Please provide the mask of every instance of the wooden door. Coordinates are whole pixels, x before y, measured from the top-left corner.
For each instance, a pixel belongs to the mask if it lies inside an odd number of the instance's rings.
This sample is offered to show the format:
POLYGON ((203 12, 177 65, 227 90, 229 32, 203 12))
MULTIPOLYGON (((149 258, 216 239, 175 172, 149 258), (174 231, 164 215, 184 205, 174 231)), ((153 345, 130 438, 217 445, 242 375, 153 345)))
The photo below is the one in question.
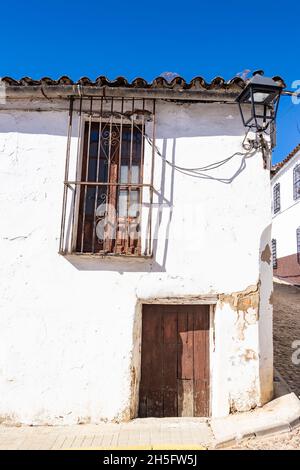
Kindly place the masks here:
POLYGON ((209 306, 205 305, 143 305, 142 330, 141 373, 139 412, 140 417, 209 416, 209 306))

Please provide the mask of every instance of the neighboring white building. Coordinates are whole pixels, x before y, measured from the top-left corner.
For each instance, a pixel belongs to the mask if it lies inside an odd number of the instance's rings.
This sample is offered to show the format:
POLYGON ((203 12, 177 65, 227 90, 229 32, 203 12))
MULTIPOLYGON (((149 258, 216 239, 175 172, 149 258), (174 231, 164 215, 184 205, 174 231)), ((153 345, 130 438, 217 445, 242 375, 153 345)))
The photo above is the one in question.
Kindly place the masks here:
POLYGON ((260 151, 247 152, 241 147, 245 134, 235 99, 246 83, 238 77, 227 83, 218 78, 208 85, 199 77, 188 83, 178 77, 170 83, 159 77, 150 85, 140 78, 129 84, 123 78, 111 83, 102 77, 95 82, 84 79, 75 84, 65 77, 58 81, 2 78, 6 98, 0 105, 1 248, 0 413, 1 421, 34 424, 62 424, 128 419, 138 416, 225 416, 232 411, 244 411, 266 403, 273 395, 271 222, 270 197, 270 169, 265 169, 260 151))
POLYGON ((272 169, 272 191, 273 197, 272 206, 273 218, 272 239, 273 259, 274 275, 285 281, 300 285, 300 143, 283 161, 275 165, 272 169))

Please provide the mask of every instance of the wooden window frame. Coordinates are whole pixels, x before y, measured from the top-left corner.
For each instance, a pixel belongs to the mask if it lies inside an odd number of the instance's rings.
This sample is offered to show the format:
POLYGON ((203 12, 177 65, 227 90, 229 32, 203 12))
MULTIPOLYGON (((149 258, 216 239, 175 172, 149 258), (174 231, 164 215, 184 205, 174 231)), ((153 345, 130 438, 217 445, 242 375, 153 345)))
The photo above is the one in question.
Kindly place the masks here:
POLYGON ((298 200, 300 197, 300 164, 297 164, 293 169, 293 196, 294 200, 298 200))
POLYGON ((272 239, 272 261, 273 269, 277 269, 278 265, 277 260, 277 241, 276 239, 272 239))
POLYGON ((296 230, 296 234, 297 250, 297 261, 299 265, 300 263, 300 225, 296 230))
MULTIPOLYGON (((64 172, 61 225, 59 247, 59 254, 64 256, 69 255, 105 256, 117 255, 144 258, 153 257, 153 214, 154 198, 157 192, 154 188, 154 163, 156 151, 155 139, 156 131, 156 120, 155 116, 156 98, 139 98, 120 96, 116 97, 110 96, 97 96, 81 96, 77 98, 69 97, 69 108, 65 168, 64 172), (140 170, 140 181, 132 180, 124 181, 123 186, 127 186, 128 194, 130 185, 131 196, 135 186, 139 186, 139 192, 133 193, 135 210, 140 214, 132 213, 135 217, 139 214, 140 232, 140 248, 134 252, 118 252, 111 250, 96 251, 89 253, 86 249, 78 251, 78 233, 80 206, 80 195, 82 186, 96 186, 98 182, 87 181, 87 177, 83 178, 82 171, 84 147, 84 130, 87 122, 115 125, 129 125, 134 128, 139 126, 143 130, 138 149, 142 146, 141 155, 142 161, 138 164, 139 170, 133 166, 133 174, 138 175, 140 170), (139 184, 133 182, 138 181, 139 184)), ((123 195, 123 207, 126 218, 129 213, 125 211, 127 194, 126 191, 123 195)), ((95 162, 93 162, 94 175, 99 175, 95 169, 95 162)), ((90 199, 88 208, 91 213, 92 203, 90 199)), ((94 195, 94 202, 98 208, 98 201, 94 195)), ((110 185, 107 179, 105 185, 110 185)), ((130 234, 131 239, 135 238, 130 234)))
POLYGON ((280 185, 279 181, 278 183, 275 184, 273 188, 273 210, 274 214, 277 214, 279 211, 280 213, 281 205, 280 186, 280 185))
MULTIPOLYGON (((122 125, 123 129, 131 127, 130 123, 121 123, 120 119, 98 118, 91 118, 84 116, 81 126, 81 138, 79 144, 79 157, 77 162, 76 179, 81 184, 85 181, 85 177, 84 173, 86 169, 89 158, 87 153, 87 149, 89 136, 86 135, 87 126, 91 125, 98 124, 99 128, 103 125, 115 127, 122 125)), ((109 238, 108 242, 109 246, 98 252, 97 251, 79 250, 79 238, 82 233, 83 228, 80 223, 80 218, 82 214, 82 189, 80 189, 76 197, 75 222, 73 232, 73 254, 106 255, 142 256, 141 249, 141 233, 137 239, 137 248, 133 254, 128 247, 122 252, 115 252, 111 247, 113 239, 109 238)), ((102 186, 111 186, 115 192, 124 190, 129 192, 128 199, 129 199, 131 191, 138 191, 139 197, 140 214, 139 215, 137 225, 141 226, 141 212, 143 189, 144 146, 144 131, 141 127, 145 124, 141 120, 135 122, 133 128, 133 134, 139 132, 135 129, 140 126, 140 131, 142 135, 141 152, 139 170, 139 181, 137 184, 131 183, 120 184, 120 181, 112 182, 112 175, 108 175, 108 179, 107 184, 102 186)), ((116 194, 113 202, 113 194, 109 190, 108 200, 108 204, 112 204, 118 213, 117 204, 117 200, 118 196, 116 194)), ((120 160, 118 163, 118 179, 120 176, 120 160)), ((110 216, 108 213, 108 221, 111 221, 110 216)), ((119 158, 123 158, 120 152, 119 158)), ((126 230, 126 236, 129 234, 126 230)), ((128 219, 132 218, 128 215, 128 219)), ((118 219, 117 224, 120 223, 118 219)))

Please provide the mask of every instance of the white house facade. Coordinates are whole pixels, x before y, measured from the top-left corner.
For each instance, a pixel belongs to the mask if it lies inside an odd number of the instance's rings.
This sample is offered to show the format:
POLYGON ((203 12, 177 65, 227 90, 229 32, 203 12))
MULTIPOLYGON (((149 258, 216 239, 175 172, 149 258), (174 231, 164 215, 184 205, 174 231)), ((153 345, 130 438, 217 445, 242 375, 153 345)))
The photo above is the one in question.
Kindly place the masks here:
POLYGON ((274 275, 281 279, 294 284, 300 284, 300 145, 298 145, 283 161, 273 167, 272 172, 272 189, 273 201, 272 205, 273 219, 272 237, 273 259, 274 275))
POLYGON ((1 250, 0 415, 3 422, 35 424, 67 424, 131 419, 138 416, 225 416, 234 411, 245 411, 268 402, 273 394, 271 217, 270 200, 270 169, 259 150, 246 151, 242 146, 245 134, 235 99, 246 83, 238 77, 229 82, 218 79, 207 85, 200 77, 188 83, 178 77, 168 84, 162 77, 149 84, 143 80, 110 82, 101 77, 96 83, 85 79, 75 84, 65 77, 58 81, 44 81, 1 79, 5 93, 0 105, 1 250))

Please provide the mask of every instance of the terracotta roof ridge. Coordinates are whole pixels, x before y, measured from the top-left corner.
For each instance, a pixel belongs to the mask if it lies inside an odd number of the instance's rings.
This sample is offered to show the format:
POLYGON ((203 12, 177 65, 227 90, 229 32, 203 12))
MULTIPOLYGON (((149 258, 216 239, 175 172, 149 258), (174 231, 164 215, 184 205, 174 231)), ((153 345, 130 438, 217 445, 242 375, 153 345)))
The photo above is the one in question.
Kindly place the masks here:
MULTIPOLYGON (((248 81, 238 76, 236 76, 226 81, 223 77, 218 76, 208 82, 201 76, 197 76, 188 81, 178 75, 168 81, 165 77, 159 76, 150 81, 140 77, 135 78, 129 82, 125 77, 121 76, 111 80, 104 76, 100 76, 93 80, 85 76, 74 82, 67 74, 55 79, 48 77, 43 77, 39 79, 34 79, 27 76, 17 79, 9 76, 5 76, 0 79, 0 83, 3 83, 7 86, 17 87, 20 86, 38 86, 44 84, 48 86, 67 85, 79 85, 95 87, 103 87, 101 86, 112 87, 141 88, 163 88, 176 89, 180 88, 185 90, 192 89, 204 89, 208 90, 223 89, 243 89, 248 81)), ((285 82, 279 77, 274 76, 273 80, 285 82)))
POLYGON ((275 174, 289 162, 300 150, 300 143, 293 148, 293 149, 282 161, 272 166, 272 173, 275 174))

